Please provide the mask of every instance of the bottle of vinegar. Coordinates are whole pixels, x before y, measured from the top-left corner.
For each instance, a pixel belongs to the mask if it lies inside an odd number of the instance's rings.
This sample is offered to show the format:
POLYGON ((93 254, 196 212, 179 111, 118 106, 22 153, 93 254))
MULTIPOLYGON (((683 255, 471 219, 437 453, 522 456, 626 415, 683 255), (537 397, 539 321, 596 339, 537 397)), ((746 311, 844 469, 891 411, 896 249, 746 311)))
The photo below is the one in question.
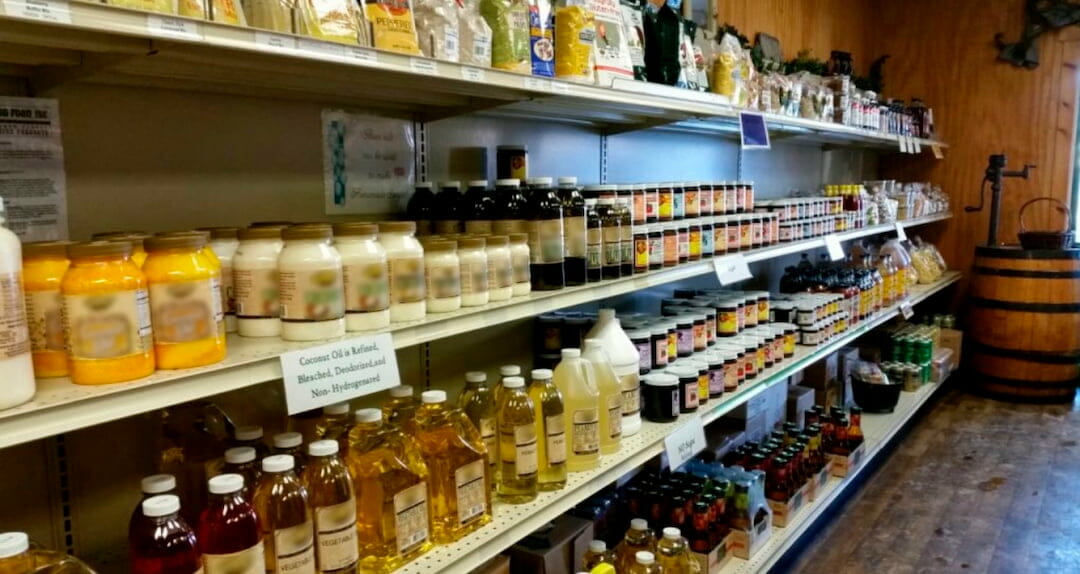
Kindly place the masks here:
POLYGON ((597 339, 586 339, 582 358, 588 361, 591 367, 591 371, 599 394, 599 427, 600 449, 601 454, 611 454, 617 452, 621 446, 623 396, 616 376, 601 341, 597 339))
POLYGON ((503 396, 498 406, 499 450, 500 471, 497 491, 501 498, 511 503, 523 503, 535 499, 537 492, 538 464, 537 439, 537 422, 533 403, 525 391, 524 378, 513 376, 505 379, 503 396))
POLYGON ((155 496, 166 494, 175 494, 177 485, 175 477, 170 474, 156 474, 145 477, 141 480, 141 491, 143 496, 139 504, 134 510, 129 522, 129 539, 133 536, 136 530, 143 529, 147 521, 144 515, 141 504, 145 501, 155 496))
POLYGON ((536 415, 538 442, 538 489, 546 491, 557 490, 566 486, 566 466, 567 450, 563 399, 559 390, 554 384, 552 371, 548 369, 536 369, 531 372, 532 382, 529 389, 529 395, 534 405, 536 415))
POLYGON ((175 495, 168 494, 150 497, 142 502, 141 509, 144 519, 140 526, 130 533, 129 544, 132 574, 194 574, 202 571, 203 565, 195 534, 187 523, 180 516, 180 499, 175 495))
POLYGON ((309 464, 302 477, 307 493, 314 525, 317 571, 323 574, 343 574, 355 572, 359 556, 356 522, 357 510, 353 484, 349 471, 338 456, 339 444, 336 440, 321 440, 308 444, 309 464))
POLYGON ((314 535, 310 509, 306 490, 294 472, 294 458, 290 455, 273 455, 262 460, 263 475, 255 492, 254 503, 260 524, 264 541, 265 557, 268 574, 315 574, 314 535))
POLYGON ((561 360, 554 371, 553 380, 564 398, 564 408, 569 420, 568 424, 569 436, 567 441, 569 448, 567 467, 569 471, 573 472, 593 469, 598 465, 600 444, 599 431, 599 394, 595 384, 591 377, 591 367, 586 360, 582 359, 580 349, 571 348, 561 350, 561 360))
POLYGON ((490 478, 493 482, 496 477, 498 448, 497 437, 496 404, 493 390, 487 382, 487 374, 481 371, 470 371, 465 373, 466 387, 459 399, 458 405, 479 433, 486 449, 489 466, 488 473, 490 478))
POLYGON ((197 533, 206 574, 234 574, 238 572, 253 574, 266 571, 263 542, 258 518, 252 505, 244 499, 242 492, 244 485, 243 477, 237 474, 224 474, 211 478, 208 482, 210 496, 207 506, 201 513, 197 533))

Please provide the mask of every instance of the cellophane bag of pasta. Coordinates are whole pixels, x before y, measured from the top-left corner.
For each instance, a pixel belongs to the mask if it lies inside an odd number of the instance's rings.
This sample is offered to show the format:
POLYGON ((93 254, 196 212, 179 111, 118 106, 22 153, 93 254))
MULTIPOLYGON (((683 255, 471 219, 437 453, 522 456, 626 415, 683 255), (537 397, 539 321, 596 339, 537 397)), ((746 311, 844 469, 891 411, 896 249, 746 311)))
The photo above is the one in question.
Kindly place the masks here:
POLYGON ((594 15, 586 0, 557 0, 555 10, 555 74, 557 78, 585 83, 595 83, 593 47, 596 33, 594 15))
POLYGON ((738 101, 741 91, 745 89, 739 71, 742 50, 738 38, 730 34, 725 34, 721 39, 713 64, 712 73, 712 79, 710 83, 712 92, 727 97, 734 105, 738 101))
POLYGON ((553 13, 551 0, 529 0, 530 46, 531 52, 532 72, 533 76, 554 77, 554 64, 555 50, 553 36, 553 13))
POLYGON ((246 26, 247 24, 244 12, 239 0, 211 0, 210 7, 210 17, 212 21, 241 26, 246 26))
POLYGON ((371 28, 372 47, 407 54, 418 55, 422 54, 419 48, 411 0, 365 0, 364 7, 364 15, 371 28))
POLYGON ((299 0, 300 19, 304 28, 302 33, 317 39, 337 42, 356 46, 360 41, 361 22, 351 0, 299 0))
MULTIPOLYGON (((293 33, 293 20, 294 4, 288 0, 242 0, 242 4, 248 26, 255 28, 285 33, 293 33)), ((350 12, 355 14, 356 10, 350 5, 350 12)), ((296 32, 306 34, 306 30, 297 30, 296 32)), ((301 17, 299 24, 304 25, 301 17)))
POLYGON ((423 55, 432 58, 454 62, 459 62, 460 38, 459 5, 453 0, 413 0, 414 13, 419 46, 423 55))
POLYGON ((174 14, 178 11, 174 0, 106 0, 107 4, 120 7, 167 14, 174 14))
POLYGON ((480 0, 480 12, 492 31, 492 48, 491 67, 526 74, 531 74, 529 10, 524 0, 480 0))
POLYGON ((633 68, 626 39, 622 19, 622 13, 618 0, 589 0, 589 5, 594 15, 596 36, 594 42, 594 67, 598 85, 610 86, 616 78, 634 79, 633 68))
POLYGON ((459 21, 459 60, 462 64, 487 67, 491 67, 491 56, 492 30, 480 12, 480 0, 454 0, 458 7, 459 21))

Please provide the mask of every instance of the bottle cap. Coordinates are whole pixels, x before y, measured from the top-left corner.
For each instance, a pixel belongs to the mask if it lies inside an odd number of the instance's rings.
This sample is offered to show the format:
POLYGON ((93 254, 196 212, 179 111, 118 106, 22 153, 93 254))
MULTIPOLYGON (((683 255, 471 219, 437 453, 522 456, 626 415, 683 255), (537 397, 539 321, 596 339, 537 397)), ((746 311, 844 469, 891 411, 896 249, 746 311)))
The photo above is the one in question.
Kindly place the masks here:
POLYGON ((208 489, 211 494, 228 494, 240 491, 244 486, 244 479, 240 474, 230 473, 216 476, 208 480, 208 489))
POLYGON ((516 178, 506 178, 502 179, 496 179, 496 187, 515 187, 515 188, 520 186, 520 180, 516 178))
POLYGON ((308 444, 308 454, 312 456, 330 456, 339 453, 339 445, 337 441, 333 440, 318 440, 308 444))
POLYGON ((673 527, 667 527, 663 529, 663 538, 670 540, 676 540, 681 538, 681 533, 680 529, 673 527))
POLYGON ((262 468, 263 472, 276 473, 284 472, 293 469, 295 465, 293 455, 273 455, 267 457, 262 460, 262 468))
POLYGON ((141 481, 141 491, 146 494, 161 494, 176 490, 176 480, 174 476, 170 474, 157 474, 144 477, 141 481))
POLYGON ((160 517, 178 513, 180 509, 180 500, 178 496, 170 494, 154 496, 142 502, 141 506, 144 517, 160 517))
POLYGON ((466 382, 473 383, 479 383, 486 382, 487 378, 486 373, 482 371, 470 371, 465 373, 465 378, 466 382))
POLYGON ((511 376, 504 379, 503 384, 504 388, 511 389, 520 388, 524 388, 524 378, 516 376, 511 376))
POLYGON ((276 448, 293 448, 299 446, 303 443, 303 436, 298 432, 286 432, 277 434, 273 438, 273 446, 276 448))
POLYGON ((606 542, 602 540, 592 540, 589 544, 589 550, 594 553, 604 553, 607 549, 606 542))
POLYGON ((559 185, 576 185, 578 181, 578 177, 569 176, 564 177, 559 177, 557 181, 559 185))
POLYGON ((396 398, 404 398, 413 396, 413 387, 409 385, 398 385, 389 389, 389 393, 391 397, 396 398))
POLYGON ((376 408, 369 408, 365 409, 360 409, 355 412, 354 416, 356 423, 365 423, 380 422, 383 418, 381 410, 376 408))
POLYGON ((447 398, 446 392, 443 390, 432 390, 422 392, 421 399, 424 404, 432 404, 445 402, 447 398))
POLYGON ((256 456, 256 450, 252 447, 243 446, 226 449, 224 457, 226 463, 233 464, 241 464, 250 462, 255 460, 256 456))
POLYGON ((460 181, 453 180, 451 181, 446 181, 441 184, 441 188, 453 188, 460 189, 461 185, 460 181))
POLYGON ((554 178, 549 177, 531 177, 526 179, 526 184, 530 186, 542 186, 551 187, 554 178))
POLYGON ((655 557, 652 552, 644 551, 640 551, 635 554, 635 558, 637 563, 643 565, 652 565, 655 561, 655 557))
POLYGON ((242 441, 259 440, 265 435, 262 427, 258 425, 246 425, 242 426, 236 427, 234 434, 235 439, 242 441))
POLYGON ((344 402, 342 403, 338 403, 326 406, 323 409, 323 413, 329 415, 348 415, 350 408, 349 403, 344 402))
POLYGON ((531 371, 531 378, 534 380, 547 380, 553 378, 553 374, 552 370, 548 369, 535 369, 531 371))
POLYGON ((470 180, 468 183, 468 187, 473 188, 478 187, 482 188, 486 188, 488 184, 488 180, 470 180))
POLYGON ((576 348, 566 348, 561 350, 561 357, 564 359, 571 359, 580 358, 581 354, 581 350, 576 348))
POLYGON ((434 187, 432 182, 418 182, 414 184, 414 189, 425 189, 430 190, 434 187))
MULTIPOLYGON (((6 532, 0 534, 0 559, 18 555, 23 553, 29 550, 29 539, 27 534, 22 532, 6 532)), ((0 198, 0 205, 1 207, 3 202, 0 198)), ((0 210, 2 213, 2 206, 0 210)))
POLYGON ((500 367, 500 374, 505 377, 512 376, 521 376, 521 370, 520 366, 516 365, 505 365, 500 367))
POLYGON ((648 526, 647 521, 641 518, 632 519, 630 525, 631 529, 636 530, 642 531, 647 530, 648 526))
POLYGON ((608 320, 616 318, 616 313, 615 309, 609 308, 601 308, 598 312, 598 320, 608 320))

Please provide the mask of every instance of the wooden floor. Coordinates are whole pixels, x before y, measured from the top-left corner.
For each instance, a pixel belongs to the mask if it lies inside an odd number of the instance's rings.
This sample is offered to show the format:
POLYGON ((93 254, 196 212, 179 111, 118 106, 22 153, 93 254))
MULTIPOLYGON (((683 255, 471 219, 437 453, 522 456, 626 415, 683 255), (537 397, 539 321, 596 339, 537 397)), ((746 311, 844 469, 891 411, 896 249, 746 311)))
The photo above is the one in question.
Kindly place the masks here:
POLYGON ((1027 573, 1080 573, 1080 414, 1076 405, 1018 405, 974 396, 954 388, 943 389, 938 399, 827 526, 819 531, 789 571, 806 573, 910 573, 937 572, 1022 574, 1027 573))

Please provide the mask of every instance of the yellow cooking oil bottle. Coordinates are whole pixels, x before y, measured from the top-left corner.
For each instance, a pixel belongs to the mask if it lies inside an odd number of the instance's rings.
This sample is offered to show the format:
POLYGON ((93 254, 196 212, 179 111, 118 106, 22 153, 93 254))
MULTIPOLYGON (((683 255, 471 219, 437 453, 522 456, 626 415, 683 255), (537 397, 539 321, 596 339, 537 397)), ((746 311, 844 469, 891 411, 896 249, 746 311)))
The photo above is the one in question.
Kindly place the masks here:
POLYGON ((413 387, 409 385, 399 385, 388 389, 389 399, 382 404, 383 419, 385 423, 400 427, 408 433, 412 433, 411 424, 416 410, 419 406, 419 402, 415 396, 413 387))
POLYGON ((529 389, 529 395, 534 405, 537 424, 538 448, 538 489, 542 491, 558 490, 565 487, 567 475, 566 463, 567 453, 563 398, 553 381, 553 372, 548 369, 536 369, 531 372, 532 380, 529 389))
POLYGON ((582 358, 580 349, 568 348, 561 351, 561 360, 554 371, 554 381, 563 397, 565 411, 569 419, 568 454, 567 469, 572 472, 591 470, 598 465, 600 452, 599 423, 599 394, 591 374, 592 369, 588 361, 582 358))
POLYGON ((615 563, 617 572, 628 572, 637 563, 636 556, 639 552, 656 552, 656 540, 649 528, 646 520, 641 518, 633 518, 630 523, 630 527, 615 549, 615 563))
POLYGON ((360 572, 380 574, 394 570, 432 548, 430 503, 428 493, 429 472, 413 438, 399 428, 384 421, 382 411, 372 408, 355 411, 355 424, 350 432, 347 465, 353 480, 356 502, 357 538, 359 542, 360 572))
POLYGON ((417 444, 431 476, 431 496, 433 539, 438 543, 452 542, 491 521, 491 477, 488 471, 488 455, 484 442, 474 426, 460 409, 453 408, 447 401, 446 391, 430 390, 421 394, 421 407, 416 411, 415 422, 417 444))
POLYGON ((502 380, 503 390, 497 412, 497 418, 499 433, 499 462, 500 468, 497 491, 501 499, 513 504, 528 502, 536 498, 537 494, 538 466, 538 443, 536 414, 533 403, 525 390, 524 378, 510 375, 502 380))
POLYGON ((488 382, 486 373, 479 371, 470 371, 465 373, 466 385, 458 400, 458 407, 462 410, 478 431, 487 450, 489 468, 488 472, 493 486, 497 476, 497 458, 498 452, 497 437, 496 404, 494 394, 494 390, 488 382))
POLYGON ((597 339, 586 339, 582 356, 591 365, 593 376, 599 395, 599 426, 600 450, 601 454, 612 454, 618 451, 621 445, 622 429, 622 411, 624 401, 620 384, 601 340, 597 339))

